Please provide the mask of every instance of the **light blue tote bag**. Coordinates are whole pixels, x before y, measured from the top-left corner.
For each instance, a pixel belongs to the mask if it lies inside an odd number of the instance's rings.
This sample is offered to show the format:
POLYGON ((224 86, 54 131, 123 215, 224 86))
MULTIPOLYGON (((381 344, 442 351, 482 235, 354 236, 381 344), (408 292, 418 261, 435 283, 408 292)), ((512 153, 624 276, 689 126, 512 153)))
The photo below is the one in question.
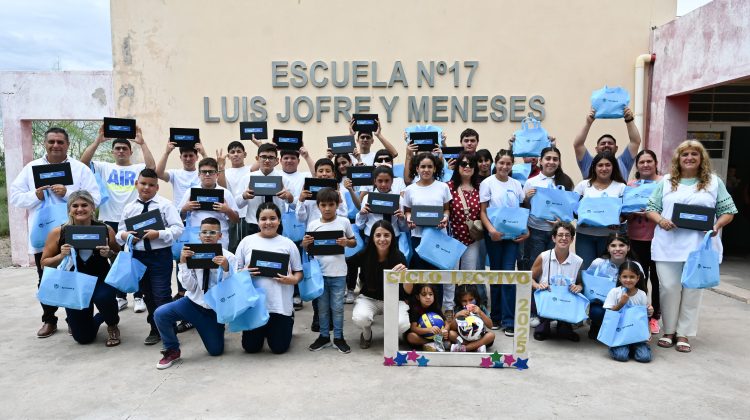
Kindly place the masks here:
POLYGON ((609 87, 606 86, 593 92, 591 96, 591 105, 595 112, 595 119, 616 119, 624 117, 624 109, 629 105, 630 99, 629 93, 624 89, 620 87, 609 87))
POLYGON ((601 273, 604 264, 601 264, 594 270, 589 269, 581 272, 583 283, 583 294, 591 301, 597 301, 604 302, 610 290, 611 290, 617 285, 614 279, 601 273))
POLYGON ((496 207, 492 208, 487 208, 487 215, 494 228, 503 234, 503 239, 515 239, 527 232, 528 219, 530 213, 529 209, 518 207, 505 207, 499 208, 496 207))
POLYGON ((344 249, 346 258, 353 256, 359 252, 364 249, 365 245, 364 240, 361 235, 359 227, 355 225, 351 225, 356 240, 356 244, 354 248, 346 247, 344 249))
POLYGON ((622 205, 622 200, 618 197, 608 197, 605 192, 601 197, 583 197, 580 202, 578 208, 578 224, 584 224, 595 227, 606 227, 620 224, 620 213, 622 205))
POLYGON ((300 292, 300 296, 303 301, 311 301, 321 296, 324 290, 324 282, 322 272, 319 261, 314 258, 310 259, 306 251, 304 249, 302 254, 303 268, 303 279, 297 284, 300 292))
POLYGON ((36 212, 31 226, 30 237, 30 243, 33 248, 43 248, 49 233, 52 229, 65 223, 68 221, 67 204, 52 194, 50 194, 48 190, 44 190, 44 200, 41 206, 36 212))
POLYGON ((110 198, 110 194, 108 189, 108 185, 106 183, 103 179, 100 173, 96 172, 93 162, 90 162, 90 168, 95 178, 97 184, 99 188, 100 196, 100 200, 99 207, 103 206, 110 198))
POLYGON ((238 316, 232 321, 227 324, 230 332, 239 332, 253 330, 261 327, 267 324, 270 317, 270 315, 267 308, 265 291, 261 288, 256 289, 258 295, 258 299, 255 305, 248 309, 238 316))
POLYGON ((528 179, 531 172, 531 163, 520 163, 518 164, 514 164, 512 167, 511 177, 519 181, 523 187, 528 179))
POLYGON ((561 186, 556 187, 550 183, 550 187, 546 188, 538 187, 535 194, 530 201, 531 208, 530 214, 543 220, 554 221, 558 218, 563 221, 569 222, 574 219, 574 214, 577 210, 580 197, 578 193, 571 191, 567 191, 561 186))
POLYGON ((398 238, 398 243, 400 252, 404 255, 408 266, 410 262, 413 254, 413 250, 411 245, 410 234, 405 231, 401 231, 398 238))
POLYGON ((649 199, 658 184, 654 182, 644 182, 634 188, 629 186, 625 188, 622 200, 623 200, 621 213, 625 214, 629 213, 645 211, 649 199))
POLYGON ((233 321, 248 309, 258 304, 259 294, 254 285, 249 271, 245 270, 235 272, 230 268, 230 276, 223 280, 223 269, 217 269, 219 278, 217 284, 207 290, 204 296, 205 303, 216 312, 217 318, 217 322, 226 324, 233 321))
POLYGON ((522 128, 514 132, 515 140, 513 141, 512 152, 515 157, 539 157, 543 149, 550 146, 550 142, 548 138, 548 134, 539 121, 531 117, 526 117, 522 122, 522 128))
POLYGON ((106 283, 125 293, 136 293, 139 289, 139 283, 147 268, 143 263, 133 257, 132 248, 133 235, 128 235, 125 247, 119 252, 108 273, 105 279, 106 283))
POLYGON ((534 292, 534 298, 537 310, 539 316, 543 318, 562 321, 570 323, 576 323, 581 322, 588 317, 589 300, 584 296, 579 293, 575 294, 570 291, 567 285, 556 285, 550 284, 548 290, 538 290, 534 292))
POLYGON ((47 305, 79 310, 88 308, 97 282, 97 277, 78 272, 77 266, 76 253, 75 249, 71 248, 71 254, 63 258, 57 268, 45 267, 43 273, 40 285, 37 293, 37 297, 40 302, 47 305), (73 266, 73 271, 67 271, 65 268, 72 262, 73 266))
POLYGON ((182 233, 180 237, 173 240, 172 247, 173 260, 179 260, 182 250, 183 246, 190 243, 200 243, 199 233, 200 231, 200 226, 191 226, 190 217, 190 212, 187 212, 186 219, 185 228, 182 233))
POLYGON ((686 262, 683 267, 681 282, 684 288, 699 289, 708 288, 718 286, 720 282, 719 253, 712 248, 711 239, 712 230, 705 234, 704 238, 698 248, 689 254, 686 262))
POLYGON ((460 258, 467 248, 464 244, 441 231, 434 228, 423 228, 420 245, 414 250, 422 259, 437 267, 442 270, 453 270, 456 266, 460 258))
POLYGON ((305 222, 298 221, 296 215, 294 211, 289 211, 282 214, 281 221, 283 227, 282 230, 282 236, 286 237, 296 243, 299 243, 303 239, 305 232, 306 226, 305 222))
POLYGON ((650 338, 649 323, 646 306, 627 304, 618 311, 607 309, 605 313, 597 339, 604 344, 610 347, 615 347, 644 342, 650 338))

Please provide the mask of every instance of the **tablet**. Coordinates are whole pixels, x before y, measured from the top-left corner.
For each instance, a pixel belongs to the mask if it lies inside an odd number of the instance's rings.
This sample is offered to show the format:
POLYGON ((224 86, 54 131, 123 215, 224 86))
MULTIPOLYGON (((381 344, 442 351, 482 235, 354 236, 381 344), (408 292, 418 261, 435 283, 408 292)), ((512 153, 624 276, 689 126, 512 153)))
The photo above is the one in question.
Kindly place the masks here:
POLYGON ((327 138, 328 148, 335 154, 339 154, 352 153, 355 147, 355 143, 354 136, 350 135, 344 136, 333 136, 327 138))
POLYGON ((141 237, 145 230, 164 230, 165 226, 160 212, 157 208, 141 214, 128 218, 124 220, 127 231, 135 231, 138 233, 137 237, 141 237))
POLYGON ((377 126, 379 118, 377 114, 354 114, 353 117, 355 121, 353 129, 358 132, 373 132, 377 131, 377 126))
POLYGON ((250 268, 259 268, 261 276, 274 278, 278 275, 287 275, 290 257, 289 254, 266 251, 254 249, 252 252, 250 262, 248 266, 250 268))
POLYGON ((37 165, 31 167, 35 188, 59 184, 64 185, 73 185, 72 172, 70 162, 65 162, 57 164, 37 165))
POLYGON ((105 138, 126 139, 134 139, 136 135, 136 120, 134 119, 112 118, 106 117, 103 118, 104 136, 105 138))
POLYGON ((213 189, 191 188, 190 197, 190 201, 196 201, 200 203, 200 210, 213 210, 213 203, 224 203, 224 190, 217 188, 213 189))
POLYGON ((281 176, 267 176, 251 175, 248 188, 252 190, 255 196, 271 196, 275 195, 283 189, 283 182, 281 176))
POLYGON ((347 176, 352 182, 352 186, 366 186, 373 185, 373 179, 372 174, 375 168, 374 166, 351 166, 347 168, 347 176))
POLYGON ((444 216, 442 206, 413 206, 411 209, 411 219, 417 226, 424 226, 435 227, 440 223, 444 216))
POLYGON ((367 200, 370 212, 380 214, 392 214, 399 209, 400 199, 400 194, 371 192, 367 194, 367 200))
POLYGON ((303 133, 302 131, 286 130, 273 130, 273 137, 272 141, 277 144, 278 149, 297 150, 303 145, 302 139, 303 133))
POLYGON ((438 133, 433 131, 428 132, 414 132, 409 134, 410 142, 418 146, 418 151, 432 151, 438 144, 438 133))
POLYGON ((196 143, 200 142, 199 129, 189 128, 170 128, 170 136, 169 141, 177 144, 177 147, 183 148, 194 148, 196 143))
POLYGON ((83 226, 67 225, 64 230, 65 234, 64 243, 70 245, 76 249, 94 249, 98 246, 107 246, 108 232, 107 226, 96 225, 88 226, 83 226))
POLYGON ((673 208, 672 217, 672 221, 677 227, 687 229, 703 231, 708 231, 713 229, 715 219, 716 211, 715 207, 700 206, 675 203, 673 208))
POLYGON ((336 240, 344 236, 344 232, 340 230, 338 231, 325 231, 305 232, 314 238, 313 243, 308 249, 308 252, 312 255, 335 255, 344 254, 344 247, 336 244, 336 240))
POLYGON ((447 160, 450 159, 456 159, 458 158, 460 153, 464 151, 464 147, 441 147, 442 155, 443 153, 443 158, 447 160))
MULTIPOLYGON (((195 253, 192 257, 186 258, 186 264, 189 269, 212 269, 220 267, 211 260, 218 255, 223 255, 221 244, 213 244, 193 243, 184 245, 195 253)), ((202 278, 197 280, 202 281, 202 278)))
POLYGON ((323 188, 327 187, 336 190, 337 188, 337 180, 333 179, 309 178, 305 178, 303 190, 311 191, 312 195, 311 199, 315 200, 317 197, 317 192, 323 188))
POLYGON ((260 121, 256 122, 240 122, 240 140, 252 140, 253 134, 257 140, 268 139, 267 122, 265 121, 260 121))

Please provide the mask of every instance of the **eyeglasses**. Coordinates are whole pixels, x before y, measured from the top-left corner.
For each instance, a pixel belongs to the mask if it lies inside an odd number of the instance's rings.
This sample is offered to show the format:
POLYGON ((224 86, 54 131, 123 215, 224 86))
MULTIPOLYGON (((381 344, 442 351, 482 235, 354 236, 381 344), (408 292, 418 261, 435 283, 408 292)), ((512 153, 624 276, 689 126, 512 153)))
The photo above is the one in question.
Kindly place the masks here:
POLYGON ((467 168, 472 166, 470 161, 462 161, 457 164, 461 167, 467 168))
POLYGON ((213 175, 217 174, 219 172, 216 170, 201 170, 198 172, 202 175, 210 176, 213 175))
POLYGON ((563 239, 568 238, 568 239, 572 237, 572 235, 568 233, 563 233, 561 234, 557 234, 556 237, 563 239))
POLYGON ((385 156, 381 157, 379 157, 374 161, 380 163, 385 163, 392 162, 393 159, 389 157, 385 156))
POLYGON ((215 236, 219 234, 220 232, 221 231, 211 230, 203 230, 199 232, 201 234, 199 235, 208 236, 215 236))
POLYGON ((274 161, 278 158, 275 156, 265 155, 261 155, 257 157, 261 160, 268 161, 274 161))

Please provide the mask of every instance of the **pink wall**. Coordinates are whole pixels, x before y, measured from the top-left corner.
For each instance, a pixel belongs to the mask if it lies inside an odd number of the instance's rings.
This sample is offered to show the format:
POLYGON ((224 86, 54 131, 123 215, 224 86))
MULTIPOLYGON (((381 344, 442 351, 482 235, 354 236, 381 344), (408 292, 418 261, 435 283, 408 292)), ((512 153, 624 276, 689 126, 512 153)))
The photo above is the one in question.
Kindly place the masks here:
MULTIPOLYGON (((6 156, 6 176, 8 187, 20 172, 24 165, 32 160, 32 141, 31 120, 99 120, 105 116, 113 115, 112 74, 108 70, 94 72, 0 72, 0 107, 3 117, 3 134, 6 156)), ((30 260, 27 246, 28 236, 26 217, 26 210, 9 206, 9 217, 13 264, 24 266, 33 265, 33 256, 30 260)))
POLYGON ((714 1, 656 29, 652 41, 652 51, 657 57, 653 69, 647 147, 661 155, 661 169, 664 170, 676 146, 685 139, 687 127, 689 92, 710 87, 750 76, 750 0, 715 0, 714 1))

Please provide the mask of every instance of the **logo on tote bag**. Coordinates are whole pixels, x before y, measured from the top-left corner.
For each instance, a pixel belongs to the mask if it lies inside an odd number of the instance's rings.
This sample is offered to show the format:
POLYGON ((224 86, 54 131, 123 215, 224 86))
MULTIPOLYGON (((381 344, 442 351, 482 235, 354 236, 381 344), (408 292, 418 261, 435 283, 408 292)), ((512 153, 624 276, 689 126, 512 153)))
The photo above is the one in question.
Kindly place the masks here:
POLYGON ((220 300, 223 304, 226 300, 230 299, 235 296, 236 293, 234 293, 228 296, 224 297, 223 296, 220 300))

